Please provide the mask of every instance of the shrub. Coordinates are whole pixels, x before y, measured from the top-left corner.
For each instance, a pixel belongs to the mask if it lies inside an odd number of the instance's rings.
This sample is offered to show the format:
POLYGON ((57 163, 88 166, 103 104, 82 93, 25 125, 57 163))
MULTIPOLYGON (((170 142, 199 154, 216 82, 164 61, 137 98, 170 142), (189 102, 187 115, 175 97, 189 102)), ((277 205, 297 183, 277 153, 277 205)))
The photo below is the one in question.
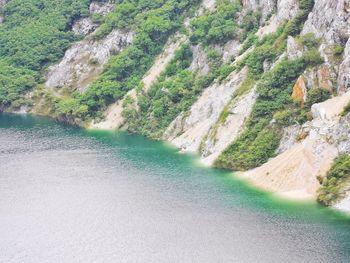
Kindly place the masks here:
POLYGON ((259 96, 247 121, 245 130, 219 157, 215 163, 215 167, 237 170, 244 170, 254 168, 261 165, 274 155, 279 143, 281 137, 280 132, 281 126, 289 125, 294 120, 304 122, 307 117, 306 111, 299 109, 294 109, 290 95, 292 92, 292 85, 307 67, 315 64, 318 60, 313 58, 313 56, 305 56, 294 60, 283 60, 272 69, 264 74, 258 83, 257 88, 259 96), (270 125, 270 122, 273 116, 278 117, 277 126, 270 125), (290 114, 287 111, 290 106, 292 110, 290 114), (261 146, 265 147, 265 151, 262 150, 261 146))
POLYGON ((68 0, 64 1, 56 0, 10 0, 4 7, 2 11, 5 18, 4 22, 0 27, 0 105, 8 107, 15 102, 14 106, 18 107, 23 100, 24 94, 35 86, 40 82, 39 76, 42 70, 49 64, 55 62, 63 56, 64 52, 76 38, 69 29, 74 20, 88 15, 89 0, 68 0))
POLYGON ((324 179, 323 179, 321 183, 321 187, 318 192, 318 196, 317 200, 322 204, 327 206, 331 205, 338 200, 342 196, 342 192, 343 188, 345 182, 350 179, 350 155, 343 154, 338 157, 333 164, 331 168, 324 179))
POLYGON ((236 34, 238 27, 234 20, 236 15, 240 9, 240 4, 238 0, 233 1, 227 0, 217 0, 216 7, 215 11, 207 13, 194 19, 191 23, 192 30, 193 32, 190 38, 192 43, 196 44, 201 43, 205 45, 213 44, 218 43, 222 44, 233 38, 236 34))
POLYGON ((300 36, 297 40, 298 42, 304 46, 305 46, 310 49, 313 48, 317 48, 320 44, 320 39, 317 39, 314 34, 315 33, 307 33, 307 34, 300 36))
POLYGON ((305 106, 309 108, 314 104, 322 102, 329 99, 331 96, 331 92, 328 90, 320 88, 314 88, 308 91, 307 100, 305 106))
POLYGON ((350 101, 345 107, 341 115, 344 116, 348 113, 350 112, 350 101))
POLYGON ((334 44, 332 47, 332 52, 335 57, 340 57, 344 52, 344 48, 343 46, 338 44, 334 44))

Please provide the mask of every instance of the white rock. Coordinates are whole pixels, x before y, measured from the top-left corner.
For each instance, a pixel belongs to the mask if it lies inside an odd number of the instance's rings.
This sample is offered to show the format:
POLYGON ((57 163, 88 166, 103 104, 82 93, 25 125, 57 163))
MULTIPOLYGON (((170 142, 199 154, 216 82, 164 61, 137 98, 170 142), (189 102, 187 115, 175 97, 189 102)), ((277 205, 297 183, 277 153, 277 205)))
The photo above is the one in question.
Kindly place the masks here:
POLYGON ((255 103, 257 96, 255 88, 252 88, 248 93, 241 96, 235 99, 230 109, 230 113, 223 123, 218 123, 213 125, 206 138, 202 144, 201 160, 204 164, 208 165, 212 165, 213 163, 224 150, 239 136, 244 129, 244 125, 246 120, 249 116, 255 103))
POLYGON ((347 42, 344 52, 344 59, 340 66, 339 65, 338 84, 338 93, 342 93, 348 91, 346 90, 350 90, 350 38, 347 42))
POLYGON ((205 90, 196 103, 192 106, 188 115, 182 115, 185 116, 183 120, 177 119, 170 124, 165 134, 169 134, 169 130, 173 131, 178 129, 174 129, 174 126, 178 126, 179 121, 184 123, 180 133, 174 134, 170 134, 169 138, 166 138, 173 144, 185 152, 198 152, 201 142, 208 132, 211 127, 218 119, 224 107, 230 100, 230 98, 233 93, 239 86, 245 78, 247 74, 247 69, 244 69, 238 73, 233 72, 229 77, 227 83, 219 84, 215 83, 205 90))
POLYGON ((87 87, 102 71, 104 66, 107 62, 113 52, 120 51, 124 48, 132 43, 134 34, 130 32, 126 32, 118 30, 114 30, 102 40, 97 41, 86 39, 74 44, 72 47, 67 50, 64 57, 60 63, 51 67, 50 67, 46 83, 46 86, 52 88, 56 88, 68 86, 83 92, 87 87))
POLYGON ((207 59, 207 56, 204 50, 203 49, 200 45, 195 45, 197 46, 191 46, 191 50, 193 54, 193 58, 189 69, 192 71, 197 71, 204 75, 209 73, 210 69, 207 59))

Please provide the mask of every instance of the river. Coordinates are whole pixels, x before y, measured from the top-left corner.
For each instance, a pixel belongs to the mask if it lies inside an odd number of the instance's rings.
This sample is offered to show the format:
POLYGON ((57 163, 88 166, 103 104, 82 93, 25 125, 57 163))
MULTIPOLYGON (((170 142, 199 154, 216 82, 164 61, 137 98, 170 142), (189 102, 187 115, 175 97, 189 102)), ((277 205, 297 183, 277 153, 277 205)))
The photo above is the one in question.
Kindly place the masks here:
POLYGON ((272 262, 350 262, 350 218, 312 202, 297 203, 282 201, 250 187, 227 172, 200 166, 196 157, 177 153, 175 149, 161 142, 156 142, 121 132, 116 133, 84 130, 60 124, 45 118, 5 114, 0 116, 0 262, 156 262, 272 262))

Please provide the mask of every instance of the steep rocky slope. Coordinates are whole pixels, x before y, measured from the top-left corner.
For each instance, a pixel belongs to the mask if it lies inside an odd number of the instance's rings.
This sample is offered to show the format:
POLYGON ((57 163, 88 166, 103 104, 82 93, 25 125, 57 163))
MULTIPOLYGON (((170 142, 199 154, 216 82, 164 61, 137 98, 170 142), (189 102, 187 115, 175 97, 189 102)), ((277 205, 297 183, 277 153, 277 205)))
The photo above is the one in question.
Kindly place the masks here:
MULTIPOLYGON (((183 1, 181 7, 176 6, 176 1, 161 2, 148 6, 137 15, 120 11, 131 7, 124 2, 108 1, 90 1, 89 15, 80 17, 71 26, 70 30, 82 38, 68 48, 60 62, 50 66, 45 72, 45 83, 26 95, 31 102, 27 106, 32 112, 51 115, 61 120, 95 129, 124 129, 156 139, 166 140, 184 152, 198 153, 204 164, 240 171, 239 175, 266 190, 292 198, 316 198, 335 159, 342 154, 350 154, 349 109, 345 110, 350 102, 350 0, 225 0, 183 1), (129 21, 138 25, 124 25, 122 20, 129 21)), ((343 194, 331 204, 343 210, 350 210, 348 185, 343 183, 339 186, 343 194)), ((0 0, 0 5, 7 1, 0 0)))

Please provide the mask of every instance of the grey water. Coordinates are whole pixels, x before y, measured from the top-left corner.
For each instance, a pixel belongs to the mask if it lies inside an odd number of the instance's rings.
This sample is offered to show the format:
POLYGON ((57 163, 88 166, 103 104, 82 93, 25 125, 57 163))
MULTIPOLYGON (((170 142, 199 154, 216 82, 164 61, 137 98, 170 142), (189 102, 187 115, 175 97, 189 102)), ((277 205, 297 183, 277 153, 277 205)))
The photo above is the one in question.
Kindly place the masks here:
POLYGON ((199 166, 195 156, 184 155, 163 143, 146 140, 142 137, 120 133, 86 131, 56 123, 44 118, 2 114, 0 118, 0 262, 190 262, 270 262, 350 262, 350 218, 312 202, 304 203, 294 203, 276 199, 267 194, 252 188, 235 178, 231 173, 199 166))

